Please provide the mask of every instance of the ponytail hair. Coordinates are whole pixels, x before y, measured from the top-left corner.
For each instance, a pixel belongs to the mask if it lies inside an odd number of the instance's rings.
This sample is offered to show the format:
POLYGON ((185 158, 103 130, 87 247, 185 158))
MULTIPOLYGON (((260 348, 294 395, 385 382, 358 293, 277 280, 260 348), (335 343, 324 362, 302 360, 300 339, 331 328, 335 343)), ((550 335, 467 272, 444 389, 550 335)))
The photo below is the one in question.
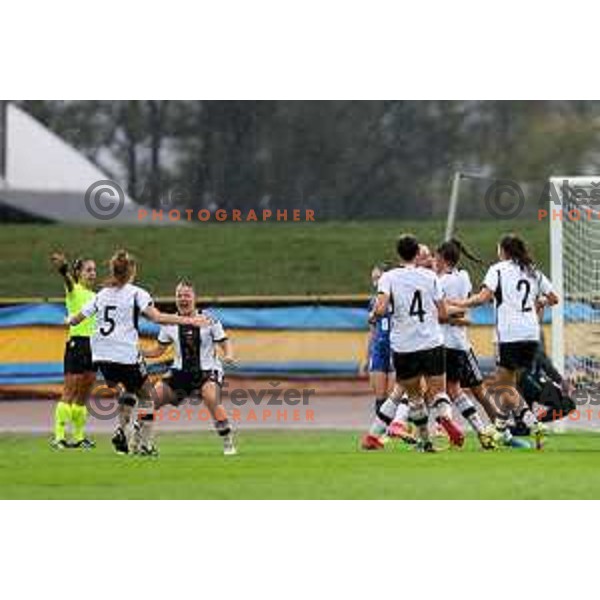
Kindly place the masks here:
POLYGON ((136 260, 125 250, 118 250, 110 260, 109 264, 110 268, 110 276, 106 284, 111 287, 120 287, 130 282, 135 275, 136 271, 136 260))
POLYGON ((506 257, 517 264, 522 269, 532 275, 535 270, 535 264, 526 244, 522 238, 514 234, 507 234, 501 238, 499 245, 506 257))
POLYGON ((439 256, 446 262, 453 267, 455 267, 463 256, 470 260, 478 264, 483 264, 482 259, 471 253, 459 239, 452 238, 439 245, 436 251, 439 256))

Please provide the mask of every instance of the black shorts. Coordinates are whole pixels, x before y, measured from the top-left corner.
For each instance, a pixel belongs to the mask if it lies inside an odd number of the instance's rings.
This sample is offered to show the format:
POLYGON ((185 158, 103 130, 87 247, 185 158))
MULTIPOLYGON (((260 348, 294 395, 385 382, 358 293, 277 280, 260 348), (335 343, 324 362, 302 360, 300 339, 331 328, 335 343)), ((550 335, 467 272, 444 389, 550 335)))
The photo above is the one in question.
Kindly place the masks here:
POLYGON ((478 362, 472 349, 467 351, 455 349, 446 348, 445 352, 446 358, 446 377, 448 382, 459 382, 461 387, 465 389, 471 389, 477 387, 482 384, 483 379, 478 362))
POLYGON ((445 374, 445 354, 443 345, 434 348, 415 352, 403 353, 394 352, 393 358, 396 375, 398 380, 405 380, 420 376, 437 376, 445 374))
POLYGON ((79 374, 96 371, 93 366, 90 337, 73 336, 66 342, 64 354, 64 374, 79 374))
POLYGON ((120 384, 125 388, 126 392, 133 394, 138 394, 141 390, 148 378, 148 375, 144 364, 126 364, 101 361, 95 363, 95 367, 100 371, 108 387, 115 387, 120 384))
POLYGON ((216 370, 207 370, 192 372, 173 369, 162 379, 163 383, 167 384, 175 394, 176 399, 175 403, 180 402, 186 398, 194 397, 199 399, 202 387, 207 381, 211 381, 221 387, 223 383, 223 372, 216 370))
POLYGON ((501 343, 499 345, 499 351, 498 366, 513 371, 528 369, 532 367, 539 346, 539 342, 533 341, 501 343))

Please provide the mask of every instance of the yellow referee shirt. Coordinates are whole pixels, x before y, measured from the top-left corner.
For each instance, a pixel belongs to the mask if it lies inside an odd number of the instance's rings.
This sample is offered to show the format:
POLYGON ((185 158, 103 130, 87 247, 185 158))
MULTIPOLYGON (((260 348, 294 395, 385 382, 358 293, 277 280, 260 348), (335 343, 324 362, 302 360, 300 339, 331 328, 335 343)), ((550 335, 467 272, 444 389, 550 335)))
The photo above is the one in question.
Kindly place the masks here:
MULTIPOLYGON (((80 312, 82 307, 95 296, 95 293, 78 283, 74 283, 72 291, 66 290, 66 297, 65 301, 67 310, 69 316, 73 316, 80 312)), ((71 326, 69 330, 69 339, 73 337, 91 337, 95 330, 95 315, 84 320, 79 324, 75 326, 71 326)))

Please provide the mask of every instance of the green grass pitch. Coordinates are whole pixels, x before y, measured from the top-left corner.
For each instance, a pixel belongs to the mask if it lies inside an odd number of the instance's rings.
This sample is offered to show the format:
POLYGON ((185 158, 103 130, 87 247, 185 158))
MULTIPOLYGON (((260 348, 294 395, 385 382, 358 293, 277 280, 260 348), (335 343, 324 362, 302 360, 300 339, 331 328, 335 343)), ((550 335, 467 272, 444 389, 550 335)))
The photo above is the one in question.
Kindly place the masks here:
POLYGON ((462 451, 446 451, 433 455, 423 455, 398 445, 388 445, 384 451, 368 453, 358 450, 358 433, 335 431, 282 431, 268 432, 243 431, 239 443, 240 455, 232 457, 223 457, 219 440, 211 433, 164 434, 160 438, 161 456, 157 460, 114 455, 105 436, 98 437, 98 449, 91 451, 50 451, 46 437, 30 435, 0 435, 0 498, 11 499, 600 499, 600 435, 591 433, 564 434, 551 437, 544 451, 514 450, 480 451, 472 437, 462 451))

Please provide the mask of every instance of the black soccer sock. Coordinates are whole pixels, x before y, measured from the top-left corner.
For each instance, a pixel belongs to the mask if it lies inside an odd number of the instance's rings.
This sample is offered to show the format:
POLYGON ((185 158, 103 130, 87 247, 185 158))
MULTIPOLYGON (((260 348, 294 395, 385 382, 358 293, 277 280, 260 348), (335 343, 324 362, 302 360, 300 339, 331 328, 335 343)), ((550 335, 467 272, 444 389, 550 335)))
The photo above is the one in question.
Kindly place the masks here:
POLYGON ((223 437, 227 436, 231 434, 231 428, 229 420, 225 419, 220 421, 216 420, 214 421, 214 425, 217 432, 219 436, 223 437))

